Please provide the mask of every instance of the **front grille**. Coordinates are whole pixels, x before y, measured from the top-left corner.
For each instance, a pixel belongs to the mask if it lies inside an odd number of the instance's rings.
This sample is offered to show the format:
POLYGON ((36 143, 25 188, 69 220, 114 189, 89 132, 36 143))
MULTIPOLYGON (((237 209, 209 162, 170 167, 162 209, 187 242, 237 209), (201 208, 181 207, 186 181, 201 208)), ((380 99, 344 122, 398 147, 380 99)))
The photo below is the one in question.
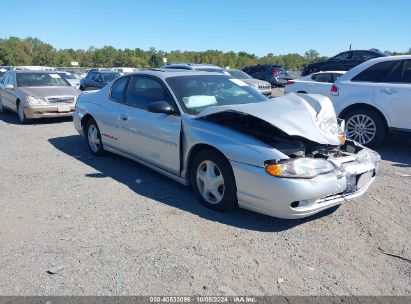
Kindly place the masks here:
POLYGON ((66 96, 62 97, 49 97, 45 99, 50 103, 73 103, 75 101, 75 97, 73 96, 66 96))
POLYGON ((266 85, 258 85, 258 88, 261 89, 270 89, 270 86, 266 85))

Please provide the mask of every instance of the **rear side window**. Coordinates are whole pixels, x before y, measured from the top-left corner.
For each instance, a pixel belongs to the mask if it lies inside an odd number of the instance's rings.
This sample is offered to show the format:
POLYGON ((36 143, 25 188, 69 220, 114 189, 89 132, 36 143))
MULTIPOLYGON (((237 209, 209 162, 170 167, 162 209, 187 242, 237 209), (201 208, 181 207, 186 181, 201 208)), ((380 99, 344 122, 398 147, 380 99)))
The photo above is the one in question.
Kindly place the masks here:
POLYGON ((381 62, 374 65, 368 68, 360 73, 351 80, 351 81, 356 82, 384 82, 390 74, 393 69, 397 66, 398 62, 399 61, 384 61, 386 62, 381 62))
POLYGON ((377 56, 377 54, 373 52, 365 51, 355 51, 353 58, 354 59, 367 60, 378 57, 377 56))
POLYGON ((333 83, 334 81, 334 79, 333 74, 329 73, 321 73, 319 74, 315 74, 310 78, 313 80, 317 82, 328 83, 333 83))
POLYGON ((116 101, 124 103, 126 100, 126 96, 128 84, 130 77, 123 77, 114 82, 111 89, 111 98, 116 101))
POLYGON ((163 86, 160 81, 150 77, 138 76, 134 76, 131 80, 128 88, 127 97, 127 103, 128 105, 143 109, 146 109, 149 104, 156 101, 170 101, 169 95, 163 86))
POLYGON ((406 83, 407 83, 411 84, 411 60, 406 60, 404 69, 402 77, 401 82, 406 83))

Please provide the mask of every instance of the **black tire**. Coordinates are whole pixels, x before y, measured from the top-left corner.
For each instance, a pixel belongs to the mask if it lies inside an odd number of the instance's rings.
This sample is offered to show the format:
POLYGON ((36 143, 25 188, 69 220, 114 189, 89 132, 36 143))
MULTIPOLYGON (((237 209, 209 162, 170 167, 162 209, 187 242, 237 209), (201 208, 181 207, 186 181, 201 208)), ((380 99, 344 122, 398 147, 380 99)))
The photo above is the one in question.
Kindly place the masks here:
POLYGON ((92 154, 96 156, 101 156, 105 154, 105 152, 102 141, 101 140, 101 134, 99 130, 98 126, 96 122, 93 118, 90 118, 87 122, 84 130, 87 143, 89 149, 92 154), (97 132, 97 136, 98 144, 94 142, 94 145, 91 141, 89 134, 91 128, 93 128, 97 132))
POLYGON ((17 112, 19 120, 20 123, 22 124, 26 124, 30 121, 26 118, 25 112, 24 114, 24 109, 20 101, 17 101, 17 112))
POLYGON ((355 138, 349 134, 350 120, 354 120, 354 117, 360 115, 364 116, 371 120, 375 126, 375 134, 369 142, 364 143, 360 142, 362 144, 368 147, 372 147, 372 148, 380 146, 385 140, 387 136, 388 132, 386 123, 384 117, 380 113, 375 110, 370 109, 366 108, 358 108, 360 109, 355 109, 346 114, 343 118, 345 119, 346 125, 347 137, 355 140, 355 138))
MULTIPOLYGON (((219 211, 227 211, 238 207, 237 194, 236 196, 237 190, 234 175, 230 164, 224 156, 216 151, 211 149, 205 149, 195 155, 193 161, 191 168, 190 176, 194 192, 201 203, 211 209, 219 211), (197 173, 201 168, 205 161, 210 161, 216 165, 223 178, 223 183, 220 187, 222 186, 224 190, 220 201, 212 203, 206 200, 200 192, 199 186, 202 182, 197 180, 197 173)), ((210 191, 209 195, 211 195, 210 191)))

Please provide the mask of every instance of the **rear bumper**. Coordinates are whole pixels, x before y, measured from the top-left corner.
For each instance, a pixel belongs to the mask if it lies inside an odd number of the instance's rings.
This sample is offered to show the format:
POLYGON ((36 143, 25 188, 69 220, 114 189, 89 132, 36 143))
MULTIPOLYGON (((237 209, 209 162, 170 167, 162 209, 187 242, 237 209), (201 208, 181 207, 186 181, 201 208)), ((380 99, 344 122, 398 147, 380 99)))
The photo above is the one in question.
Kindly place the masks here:
POLYGON ((49 118, 62 117, 68 117, 72 116, 74 109, 75 105, 73 104, 61 104, 57 105, 48 105, 36 106, 28 105, 30 106, 25 106, 24 111, 25 114, 28 119, 49 118))

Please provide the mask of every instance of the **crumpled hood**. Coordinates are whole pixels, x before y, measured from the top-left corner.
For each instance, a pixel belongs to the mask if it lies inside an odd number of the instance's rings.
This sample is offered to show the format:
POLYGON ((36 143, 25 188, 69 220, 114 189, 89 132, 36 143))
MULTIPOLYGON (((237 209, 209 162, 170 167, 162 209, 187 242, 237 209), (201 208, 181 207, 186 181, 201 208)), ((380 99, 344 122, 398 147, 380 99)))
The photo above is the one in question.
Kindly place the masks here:
POLYGON ((338 125, 336 115, 332 104, 329 98, 321 95, 311 94, 296 94, 292 93, 285 96, 258 103, 209 107, 194 117, 200 118, 209 116, 213 114, 229 111, 233 111, 250 115, 263 120, 280 129, 291 136, 299 136, 320 144, 329 145, 340 145, 338 134, 338 125))
POLYGON ((79 90, 72 86, 46 86, 42 87, 19 87, 18 90, 19 90, 28 96, 33 96, 43 98, 51 96, 77 96, 81 93, 79 90))

